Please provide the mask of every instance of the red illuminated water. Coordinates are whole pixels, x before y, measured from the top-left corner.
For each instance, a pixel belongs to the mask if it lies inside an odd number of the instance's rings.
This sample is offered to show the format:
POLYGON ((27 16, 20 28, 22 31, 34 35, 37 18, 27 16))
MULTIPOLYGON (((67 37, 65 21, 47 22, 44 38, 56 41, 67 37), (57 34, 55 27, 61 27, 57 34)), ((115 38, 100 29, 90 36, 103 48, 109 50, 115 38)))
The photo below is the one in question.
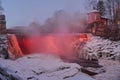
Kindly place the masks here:
POLYGON ((80 37, 80 35, 79 34, 75 34, 69 35, 71 34, 61 35, 53 35, 49 34, 51 35, 43 35, 28 37, 23 39, 22 45, 21 49, 25 51, 24 52, 25 54, 36 53, 51 53, 59 55, 63 55, 63 54, 67 55, 68 54, 72 54, 73 52, 73 45, 76 39, 77 40, 81 40, 80 37))

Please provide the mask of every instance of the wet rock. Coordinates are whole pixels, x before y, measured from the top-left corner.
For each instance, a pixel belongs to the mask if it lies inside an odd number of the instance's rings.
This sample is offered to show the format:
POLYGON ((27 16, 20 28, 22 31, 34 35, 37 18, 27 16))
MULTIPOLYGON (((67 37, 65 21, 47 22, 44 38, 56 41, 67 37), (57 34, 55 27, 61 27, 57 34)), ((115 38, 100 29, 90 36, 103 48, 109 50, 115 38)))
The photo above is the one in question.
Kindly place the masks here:
POLYGON ((10 74, 9 74, 4 70, 0 68, 0 80, 20 80, 16 78, 10 74))
POLYGON ((9 58, 9 54, 6 48, 2 48, 2 50, 0 52, 0 57, 6 59, 7 59, 9 58))
POLYGON ((91 76, 93 76, 97 74, 104 73, 105 71, 106 70, 101 67, 102 68, 95 68, 89 67, 87 68, 81 68, 81 70, 82 72, 87 74, 91 76))

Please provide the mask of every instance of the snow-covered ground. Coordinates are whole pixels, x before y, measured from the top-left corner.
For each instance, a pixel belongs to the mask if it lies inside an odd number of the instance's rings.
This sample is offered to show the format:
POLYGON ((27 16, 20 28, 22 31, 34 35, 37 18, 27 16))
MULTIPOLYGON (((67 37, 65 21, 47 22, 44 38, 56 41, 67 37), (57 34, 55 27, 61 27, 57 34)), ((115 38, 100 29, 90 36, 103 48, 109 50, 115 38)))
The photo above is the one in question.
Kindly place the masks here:
POLYGON ((31 55, 25 56, 20 58, 16 60, 10 60, 0 59, 0 71, 4 71, 4 74, 7 73, 7 75, 4 75, 0 73, 0 79, 3 80, 14 80, 9 77, 11 74, 12 76, 12 77, 16 78, 15 80, 120 80, 120 63, 115 61, 107 60, 100 60, 100 64, 102 65, 104 70, 106 71, 105 73, 101 73, 91 77, 92 76, 88 76, 88 75, 81 72, 81 66, 75 63, 66 63, 61 60, 58 56, 45 54, 33 54, 31 55), (7 76, 8 78, 5 77, 7 76))
POLYGON ((108 60, 102 60, 104 59, 100 60, 102 59, 99 60, 100 64, 104 67, 102 68, 107 72, 99 74, 94 76, 95 79, 98 80, 120 80, 120 63, 116 61, 108 60))
MULTIPOLYGON (((13 76, 14 77, 15 77, 19 80, 96 80, 94 79, 89 76, 85 74, 80 71, 81 68, 82 67, 77 64, 73 63, 66 63, 62 61, 59 57, 53 55, 43 54, 32 54, 34 55, 30 55, 22 57, 16 60, 10 60, 0 59, 0 68, 7 72, 9 74, 13 76)), ((0 76, 0 78, 4 78, 2 79, 4 80, 5 77, 4 76, 0 76)))

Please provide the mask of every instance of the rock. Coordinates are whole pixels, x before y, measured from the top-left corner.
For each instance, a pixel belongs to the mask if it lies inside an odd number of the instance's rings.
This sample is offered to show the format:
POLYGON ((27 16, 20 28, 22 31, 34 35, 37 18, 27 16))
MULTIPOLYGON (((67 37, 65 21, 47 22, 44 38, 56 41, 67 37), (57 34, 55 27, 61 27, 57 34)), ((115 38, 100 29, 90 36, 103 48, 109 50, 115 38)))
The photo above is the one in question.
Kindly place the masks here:
POLYGON ((4 69, 0 68, 0 80, 18 80, 18 79, 7 73, 4 69))
POLYGON ((8 59, 9 58, 8 47, 8 42, 7 35, 0 35, 0 58, 3 58, 8 59))
POLYGON ((85 67, 92 67, 96 68, 103 67, 100 65, 99 64, 98 60, 93 60, 81 59, 76 59, 78 58, 74 59, 72 61, 72 58, 70 62, 79 64, 80 66, 85 67))
POLYGON ((2 48, 2 50, 0 52, 0 57, 6 59, 7 59, 9 58, 9 54, 6 48, 2 48))
POLYGON ((106 70, 102 68, 104 67, 98 68, 88 67, 86 68, 81 68, 81 71, 91 76, 102 73, 106 72, 104 71, 106 70))

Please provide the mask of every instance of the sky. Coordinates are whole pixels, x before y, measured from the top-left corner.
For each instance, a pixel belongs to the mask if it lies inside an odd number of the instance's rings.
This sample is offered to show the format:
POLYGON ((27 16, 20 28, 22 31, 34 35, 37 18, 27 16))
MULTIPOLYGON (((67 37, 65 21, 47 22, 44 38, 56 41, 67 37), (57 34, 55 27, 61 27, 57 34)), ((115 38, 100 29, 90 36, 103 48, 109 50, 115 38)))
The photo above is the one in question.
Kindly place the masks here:
POLYGON ((6 14, 7 28, 9 28, 15 26, 25 26, 29 25, 29 23, 35 20, 39 22, 41 23, 39 24, 43 24, 47 18, 51 17, 54 13, 56 11, 60 10, 64 10, 71 13, 72 11, 72 13, 77 12, 85 12, 85 4, 87 0, 1 0, 2 2, 2 7, 3 5, 5 16, 6 14))

